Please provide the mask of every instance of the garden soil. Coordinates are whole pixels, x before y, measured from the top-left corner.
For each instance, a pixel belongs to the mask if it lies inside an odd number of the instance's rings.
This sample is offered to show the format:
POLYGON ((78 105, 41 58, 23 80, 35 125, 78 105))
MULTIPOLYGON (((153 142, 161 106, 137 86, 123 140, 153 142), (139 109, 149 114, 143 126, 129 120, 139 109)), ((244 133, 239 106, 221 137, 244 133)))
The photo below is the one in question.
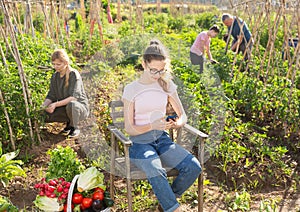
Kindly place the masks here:
MULTIPOLYGON (((72 147, 77 152, 79 159, 84 159, 85 155, 81 148, 80 141, 73 139, 69 139, 59 133, 63 129, 63 125, 59 124, 54 124, 52 125, 47 125, 47 129, 41 131, 42 142, 38 145, 34 145, 29 148, 24 147, 20 153, 20 154, 25 161, 23 167, 26 172, 27 176, 26 178, 20 177, 16 177, 7 188, 0 187, 0 194, 9 197, 13 204, 18 207, 22 211, 34 211, 32 207, 38 191, 34 189, 34 185, 39 182, 41 178, 45 176, 46 171, 50 158, 46 151, 54 148, 58 145, 72 147)), ((283 190, 269 191, 261 191, 251 196, 251 211, 259 211, 260 199, 267 199, 280 201, 280 204, 275 211, 286 212, 300 212, 300 193, 295 193, 291 191, 291 187, 283 190)), ((221 190, 217 183, 210 183, 209 185, 205 185, 204 193, 205 197, 204 204, 204 211, 210 212, 219 211, 228 211, 228 207, 226 205, 227 200, 225 192, 221 190)), ((197 212, 197 205, 192 203, 188 204, 182 204, 182 211, 187 212, 197 212)), ((206 165, 205 179, 209 179, 210 182, 215 182, 216 177, 213 173, 209 172, 211 164, 206 165)), ((123 179, 117 179, 116 186, 119 189, 126 189, 126 181, 123 179)), ((115 199, 115 204, 122 200, 115 199)), ((105 177, 108 179, 109 175, 105 173, 105 177)), ((299 183, 297 189, 299 192, 299 183)), ((147 210, 151 212, 156 210, 147 210)), ((116 211, 113 208, 112 211, 116 211)))

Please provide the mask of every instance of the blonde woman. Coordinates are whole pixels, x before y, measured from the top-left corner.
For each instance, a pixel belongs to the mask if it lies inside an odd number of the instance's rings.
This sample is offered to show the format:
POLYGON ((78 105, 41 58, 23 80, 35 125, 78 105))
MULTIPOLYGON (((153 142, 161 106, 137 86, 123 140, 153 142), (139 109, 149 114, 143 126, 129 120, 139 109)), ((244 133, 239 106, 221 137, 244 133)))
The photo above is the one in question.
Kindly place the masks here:
POLYGON ((138 167, 145 172, 148 180, 160 204, 160 209, 167 212, 180 211, 180 206, 176 198, 180 197, 194 182, 197 178, 201 171, 201 167, 199 161, 189 152, 182 147, 171 140, 166 130, 183 126, 187 120, 185 112, 177 93, 177 86, 172 82, 169 68, 170 64, 167 53, 161 43, 153 39, 143 54, 142 66, 144 70, 140 78, 125 86, 122 98, 124 105, 124 111, 125 129, 129 135, 133 145, 129 148, 131 161, 138 167), (179 174, 170 186, 168 181, 166 171, 161 164, 177 169, 179 174), (173 119, 166 120, 166 109, 168 101, 171 104, 178 117, 173 119))
POLYGON ((83 120, 87 118, 89 114, 89 106, 87 97, 84 88, 83 84, 82 79, 78 71, 74 69, 70 66, 70 60, 65 50, 61 49, 58 49, 53 52, 51 59, 54 68, 56 72, 52 76, 50 84, 50 88, 47 95, 45 100, 42 106, 46 112, 47 116, 45 122, 66 122, 66 126, 63 131, 64 133, 68 133, 69 137, 76 137, 80 134, 80 130, 78 128, 79 121, 83 120))

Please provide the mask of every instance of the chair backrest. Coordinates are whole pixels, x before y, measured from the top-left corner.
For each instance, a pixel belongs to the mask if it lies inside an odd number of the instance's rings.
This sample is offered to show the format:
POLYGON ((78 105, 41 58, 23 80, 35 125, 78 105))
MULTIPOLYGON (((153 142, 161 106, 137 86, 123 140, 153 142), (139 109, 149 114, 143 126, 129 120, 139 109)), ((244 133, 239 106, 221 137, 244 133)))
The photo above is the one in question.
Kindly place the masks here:
POLYGON ((120 100, 116 101, 111 101, 109 104, 110 110, 111 108, 110 115, 111 116, 113 123, 113 125, 119 129, 124 129, 124 119, 123 102, 120 100))

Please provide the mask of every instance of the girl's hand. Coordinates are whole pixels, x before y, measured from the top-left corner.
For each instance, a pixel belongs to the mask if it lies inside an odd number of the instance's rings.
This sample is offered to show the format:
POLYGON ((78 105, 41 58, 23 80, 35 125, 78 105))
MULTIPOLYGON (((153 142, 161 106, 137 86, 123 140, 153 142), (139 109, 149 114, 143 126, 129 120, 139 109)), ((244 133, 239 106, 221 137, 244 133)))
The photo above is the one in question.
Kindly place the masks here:
POLYGON ((181 127, 182 126, 178 124, 178 117, 175 121, 171 119, 170 118, 169 122, 166 122, 171 126, 167 129, 172 129, 170 128, 175 129, 176 129, 181 127))
POLYGON ((53 113, 56 107, 55 103, 52 103, 44 110, 49 113, 53 113))

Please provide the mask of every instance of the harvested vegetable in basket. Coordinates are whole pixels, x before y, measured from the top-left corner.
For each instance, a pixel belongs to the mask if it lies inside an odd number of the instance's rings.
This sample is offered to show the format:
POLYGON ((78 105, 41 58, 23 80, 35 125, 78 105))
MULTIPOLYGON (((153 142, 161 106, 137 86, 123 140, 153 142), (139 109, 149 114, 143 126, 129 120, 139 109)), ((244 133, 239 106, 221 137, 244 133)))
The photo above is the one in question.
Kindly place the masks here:
POLYGON ((104 177, 103 173, 99 172, 95 167, 91 167, 87 169, 82 173, 80 174, 77 183, 77 190, 80 192, 86 191, 98 187, 102 188, 104 191, 106 188, 104 184, 103 186, 103 181, 104 177))
POLYGON ((57 198, 50 198, 46 196, 37 196, 35 201, 34 202, 35 206, 42 210, 46 212, 54 212, 61 211, 63 209, 63 205, 60 205, 57 198))

